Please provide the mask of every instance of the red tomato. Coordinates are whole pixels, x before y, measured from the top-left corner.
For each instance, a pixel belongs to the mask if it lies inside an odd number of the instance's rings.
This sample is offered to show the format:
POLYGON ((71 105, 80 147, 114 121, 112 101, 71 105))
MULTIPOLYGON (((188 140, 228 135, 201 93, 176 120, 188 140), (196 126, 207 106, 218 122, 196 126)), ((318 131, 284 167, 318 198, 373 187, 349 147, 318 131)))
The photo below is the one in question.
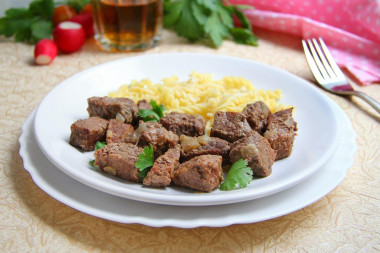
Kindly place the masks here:
POLYGON ((72 18, 77 15, 77 14, 74 8, 68 5, 60 5, 54 9, 52 20, 53 25, 54 27, 60 23, 60 22, 68 20, 72 18))
POLYGON ((92 6, 91 4, 88 4, 84 5, 84 6, 80 12, 80 14, 85 14, 89 13, 87 14, 92 14, 92 6))

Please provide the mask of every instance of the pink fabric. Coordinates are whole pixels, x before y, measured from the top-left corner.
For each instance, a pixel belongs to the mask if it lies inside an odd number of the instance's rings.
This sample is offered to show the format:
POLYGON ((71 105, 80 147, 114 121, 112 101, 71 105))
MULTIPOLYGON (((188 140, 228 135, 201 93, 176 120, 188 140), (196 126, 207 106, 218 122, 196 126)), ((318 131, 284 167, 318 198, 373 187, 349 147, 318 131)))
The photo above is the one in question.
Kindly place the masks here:
POLYGON ((254 9, 245 11, 253 26, 291 34, 300 36, 305 39, 322 37, 326 43, 339 66, 346 69, 361 85, 368 85, 374 83, 380 83, 380 4, 378 0, 228 0, 232 4, 252 5, 254 9))

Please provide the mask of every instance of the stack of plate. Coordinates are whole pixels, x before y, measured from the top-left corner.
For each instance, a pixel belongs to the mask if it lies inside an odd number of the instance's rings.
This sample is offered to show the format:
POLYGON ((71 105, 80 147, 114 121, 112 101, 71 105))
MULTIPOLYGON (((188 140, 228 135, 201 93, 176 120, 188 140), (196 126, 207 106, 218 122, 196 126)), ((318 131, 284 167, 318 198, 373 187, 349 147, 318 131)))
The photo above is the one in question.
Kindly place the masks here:
POLYGON ((137 223, 155 227, 170 226, 185 228, 204 226, 218 227, 234 224, 258 222, 287 214, 300 209, 320 199, 336 187, 345 177, 346 171, 353 162, 353 155, 356 149, 355 134, 348 118, 340 108, 311 84, 287 72, 255 62, 231 57, 203 54, 172 53, 133 57, 107 63, 86 70, 66 80, 54 88, 44 99, 36 110, 29 116, 22 129, 20 154, 23 159, 25 168, 31 175, 38 186, 51 196, 71 207, 88 214, 122 223, 137 223), (281 102, 295 107, 294 117, 299 125, 292 156, 274 163, 272 173, 269 177, 253 180, 247 188, 228 192, 216 190, 210 193, 193 193, 183 188, 171 187, 164 189, 154 189, 112 177, 91 167, 87 161, 94 160, 92 152, 81 152, 69 144, 70 126, 75 120, 87 118, 87 98, 93 96, 103 96, 134 79, 148 78, 155 82, 175 74, 181 79, 186 79, 193 70, 202 73, 213 73, 216 80, 225 76, 239 76, 251 80, 255 87, 268 90, 281 89, 284 95, 281 102))

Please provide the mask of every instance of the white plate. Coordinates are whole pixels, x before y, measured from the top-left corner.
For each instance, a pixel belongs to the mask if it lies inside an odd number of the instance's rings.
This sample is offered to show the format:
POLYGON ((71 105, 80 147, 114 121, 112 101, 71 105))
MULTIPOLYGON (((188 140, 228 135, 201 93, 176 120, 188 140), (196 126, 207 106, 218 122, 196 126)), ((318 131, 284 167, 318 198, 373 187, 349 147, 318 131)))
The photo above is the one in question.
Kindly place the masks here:
POLYGON ((339 135, 336 118, 326 96, 310 84, 303 80, 287 72, 249 60, 224 56, 203 54, 173 53, 141 56, 123 59, 96 66, 71 77, 55 87, 43 100, 37 110, 35 118, 35 137, 41 149, 51 162, 71 177, 89 186, 108 193, 135 200, 153 203, 176 205, 211 205, 233 203, 254 199, 273 194, 295 185, 305 179, 320 168, 331 156, 336 149, 339 139, 339 135), (244 77, 250 80, 256 87, 266 89, 283 89, 283 103, 295 106, 294 118, 298 123, 298 132, 291 157, 277 162, 273 165, 273 172, 269 177, 254 180, 246 189, 227 192, 216 190, 211 193, 203 194, 195 194, 182 188, 170 187, 163 189, 155 189, 144 187, 140 184, 130 183, 108 175, 92 168, 87 162, 94 159, 91 152, 81 152, 69 144, 70 126, 74 121, 88 117, 87 110, 87 98, 93 96, 103 96, 134 79, 141 79, 149 77, 154 82, 175 74, 185 80, 192 71, 204 73, 214 73, 216 79, 231 75, 244 77))
POLYGON ((356 150, 355 133, 352 128, 351 123, 343 111, 334 104, 331 105, 335 108, 342 137, 339 146, 331 158, 313 175, 299 184, 291 188, 270 196, 245 202, 220 206, 184 207, 159 205, 130 200, 101 192, 80 183, 64 174, 52 164, 36 146, 37 144, 33 134, 33 120, 34 114, 30 115, 22 128, 22 133, 19 140, 20 144, 20 154, 23 159, 24 167, 31 175, 35 183, 48 194, 59 201, 79 211, 101 218, 122 223, 136 223, 154 227, 170 226, 184 228, 192 228, 204 226, 215 227, 221 227, 236 224, 253 223, 279 217, 298 210, 320 199, 336 187, 346 177, 346 171, 353 162, 353 156, 356 150))

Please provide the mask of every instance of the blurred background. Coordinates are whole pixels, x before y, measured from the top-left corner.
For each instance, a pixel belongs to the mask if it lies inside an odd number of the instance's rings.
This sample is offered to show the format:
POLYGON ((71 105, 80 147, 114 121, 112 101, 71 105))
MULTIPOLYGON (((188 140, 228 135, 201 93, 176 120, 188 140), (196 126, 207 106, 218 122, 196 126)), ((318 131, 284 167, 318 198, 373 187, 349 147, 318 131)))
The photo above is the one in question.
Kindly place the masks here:
POLYGON ((27 7, 32 0, 0 0, 0 17, 4 16, 6 10, 10 8, 27 7))

